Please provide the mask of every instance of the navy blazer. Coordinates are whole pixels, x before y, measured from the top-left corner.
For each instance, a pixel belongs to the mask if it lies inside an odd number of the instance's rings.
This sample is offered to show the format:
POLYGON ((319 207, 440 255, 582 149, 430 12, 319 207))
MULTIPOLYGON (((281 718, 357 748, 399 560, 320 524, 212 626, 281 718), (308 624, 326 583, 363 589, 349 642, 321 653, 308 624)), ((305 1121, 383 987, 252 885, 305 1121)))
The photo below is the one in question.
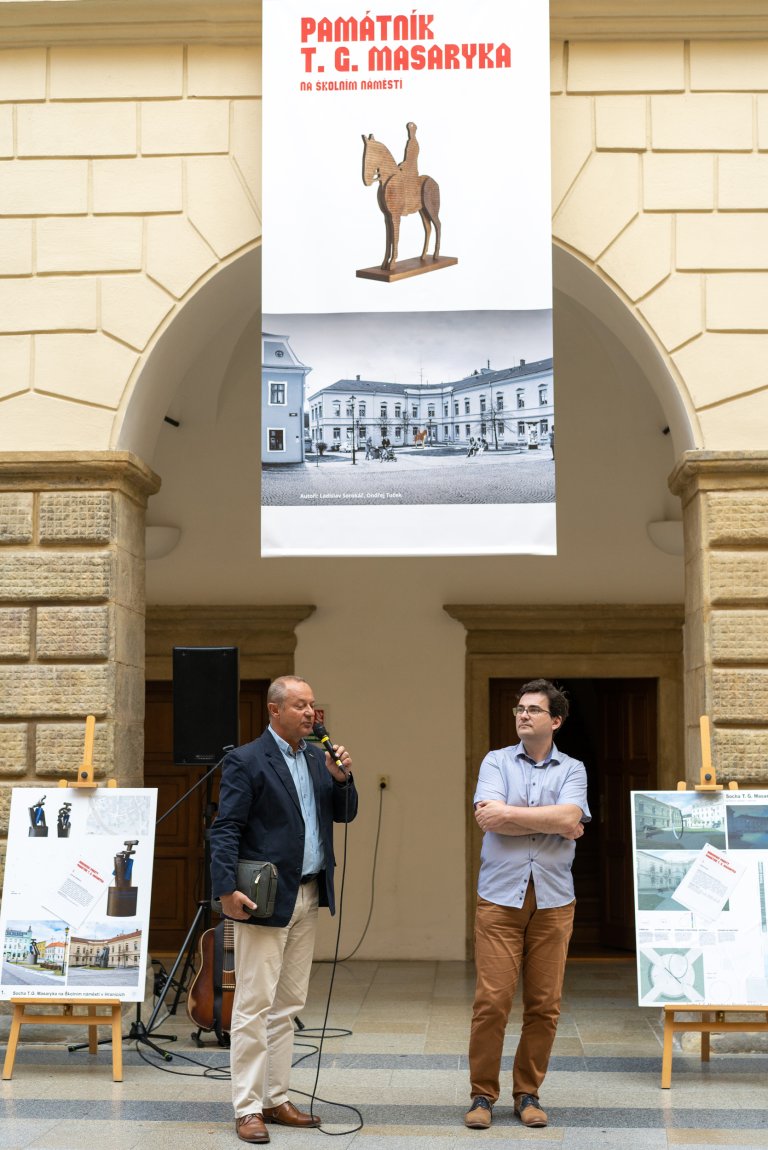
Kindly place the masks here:
MULTIPOLYGON (((305 829, 298 794, 286 761, 268 728, 259 738, 230 752, 224 759, 218 813, 210 831, 212 895, 218 897, 238 889, 237 876, 238 858, 274 862, 278 873, 277 896, 273 914, 270 918, 248 919, 256 926, 286 926, 292 916, 302 875, 305 829)), ((346 786, 335 781, 325 766, 325 752, 313 744, 306 744, 305 756, 313 785, 326 866, 319 876, 319 904, 335 911, 334 882, 333 822, 352 821, 357 814, 358 796, 352 778, 346 786)))

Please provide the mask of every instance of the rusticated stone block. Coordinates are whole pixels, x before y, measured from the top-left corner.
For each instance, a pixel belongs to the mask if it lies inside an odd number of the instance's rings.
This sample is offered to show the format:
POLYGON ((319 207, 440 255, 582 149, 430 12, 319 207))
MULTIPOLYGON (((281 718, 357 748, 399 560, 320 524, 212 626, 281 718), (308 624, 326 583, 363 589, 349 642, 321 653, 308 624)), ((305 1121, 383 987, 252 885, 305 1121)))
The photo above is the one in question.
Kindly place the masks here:
POLYGON ((110 599, 113 591, 113 559, 109 552, 87 554, 65 553, 40 553, 0 554, 0 585, 4 599, 19 602, 46 600, 84 601, 110 599))
POLYGON ((718 552, 712 552, 710 566, 710 599, 713 604, 726 603, 765 601, 768 596, 768 554, 746 554, 718 552))
POLYGON ((114 523, 111 492, 107 491, 88 491, 84 492, 54 492, 41 494, 39 513, 40 541, 44 543, 55 543, 75 541, 85 541, 97 543, 108 543, 113 539, 114 523))
POLYGON ((19 777, 25 775, 27 771, 27 758, 28 730, 26 724, 11 724, 7 725, 0 725, 0 777, 19 777))
POLYGON ((765 723, 768 712, 768 671, 756 670, 714 670, 712 677, 712 717, 715 722, 739 722, 749 725, 765 723))
POLYGON ((12 793, 12 785, 4 785, 0 784, 0 835, 7 836, 9 821, 10 806, 12 793))
POLYGON ((710 540, 712 544, 753 546, 758 543, 768 546, 768 493, 751 493, 711 493, 708 498, 708 511, 710 540))
POLYGON ((0 543, 20 544, 30 542, 33 537, 33 497, 31 493, 21 492, 5 492, 0 494, 0 543))
POLYGON ((40 607, 37 613, 36 652, 38 659, 106 659, 110 652, 109 608, 105 606, 93 607, 40 607))
POLYGON ((713 763, 720 783, 733 779, 737 781, 746 779, 758 781, 763 780, 768 784, 768 730, 715 729, 714 736, 713 763))
MULTIPOLYGON (((77 772, 83 761, 85 732, 85 722, 63 724, 42 723, 37 726, 35 756, 35 774, 39 777, 55 777, 76 778, 77 772)), ((93 762, 95 778, 113 773, 113 728, 111 724, 96 724, 94 739, 93 762)))
POLYGON ((0 717, 15 718, 21 715, 39 716, 74 716, 111 713, 113 700, 114 668, 109 666, 0 666, 0 717))
POLYGON ((17 608, 0 608, 0 658, 14 658, 27 659, 30 654, 30 636, 31 612, 29 608, 17 608))
POLYGON ((765 663, 766 659, 765 653, 768 648, 768 612, 744 611, 717 611, 712 614, 710 637, 711 641, 710 649, 712 661, 716 663, 765 663))

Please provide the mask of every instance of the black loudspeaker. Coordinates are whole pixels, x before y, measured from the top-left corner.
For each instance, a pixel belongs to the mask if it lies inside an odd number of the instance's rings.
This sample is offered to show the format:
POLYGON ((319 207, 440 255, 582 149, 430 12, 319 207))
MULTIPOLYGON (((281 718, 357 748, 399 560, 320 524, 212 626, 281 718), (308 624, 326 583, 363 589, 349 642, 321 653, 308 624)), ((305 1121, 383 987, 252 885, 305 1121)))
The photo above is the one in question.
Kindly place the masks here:
POLYGON ((237 647, 173 647, 173 758, 175 764, 214 764, 222 757, 224 747, 239 745, 239 698, 238 651, 237 647))

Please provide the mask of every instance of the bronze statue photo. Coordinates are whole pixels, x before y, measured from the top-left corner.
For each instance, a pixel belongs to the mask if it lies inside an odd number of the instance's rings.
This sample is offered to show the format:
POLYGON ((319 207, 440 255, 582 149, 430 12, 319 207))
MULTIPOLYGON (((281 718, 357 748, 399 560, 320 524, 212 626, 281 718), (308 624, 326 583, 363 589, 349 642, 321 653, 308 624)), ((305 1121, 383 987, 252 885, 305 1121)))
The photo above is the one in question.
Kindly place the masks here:
POLYGON ((441 224, 439 215, 440 203, 440 191, 437 182, 430 176, 418 174, 419 144, 416 137, 417 124, 410 122, 406 125, 407 137, 403 161, 398 165, 391 152, 371 134, 363 137, 363 182, 367 187, 378 181, 378 204, 385 218, 386 241, 384 260, 380 266, 356 270, 357 277, 391 282, 456 264, 457 258, 440 256, 441 224), (398 262, 398 250, 401 217, 416 213, 420 215, 424 230, 424 244, 421 256, 398 262), (433 225, 435 233, 434 253, 430 258, 428 251, 433 225))

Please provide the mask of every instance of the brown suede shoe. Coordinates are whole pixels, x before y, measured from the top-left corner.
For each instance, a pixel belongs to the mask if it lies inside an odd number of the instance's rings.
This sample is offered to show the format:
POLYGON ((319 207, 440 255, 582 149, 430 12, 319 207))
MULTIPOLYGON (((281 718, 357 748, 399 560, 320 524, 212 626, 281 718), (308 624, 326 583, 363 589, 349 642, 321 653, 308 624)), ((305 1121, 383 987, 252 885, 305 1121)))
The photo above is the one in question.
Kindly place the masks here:
POLYGON ((528 1094, 524 1094, 515 1099, 515 1113, 526 1127, 546 1127, 548 1120, 547 1114, 541 1109, 538 1097, 528 1094))
POLYGON ((285 1126, 303 1128, 314 1128, 320 1126, 321 1121, 319 1117, 300 1111, 288 1100, 276 1107, 265 1107, 263 1112, 265 1121, 285 1126))
POLYGON ((470 1109, 464 1116, 464 1123, 468 1128, 477 1129, 485 1129, 490 1127, 492 1120, 492 1105, 489 1099, 484 1096, 473 1097, 470 1109))
POLYGON ((241 1140, 248 1143, 257 1144, 269 1143, 270 1138, 266 1128, 262 1114, 256 1113, 251 1113, 235 1119, 236 1133, 241 1140))

